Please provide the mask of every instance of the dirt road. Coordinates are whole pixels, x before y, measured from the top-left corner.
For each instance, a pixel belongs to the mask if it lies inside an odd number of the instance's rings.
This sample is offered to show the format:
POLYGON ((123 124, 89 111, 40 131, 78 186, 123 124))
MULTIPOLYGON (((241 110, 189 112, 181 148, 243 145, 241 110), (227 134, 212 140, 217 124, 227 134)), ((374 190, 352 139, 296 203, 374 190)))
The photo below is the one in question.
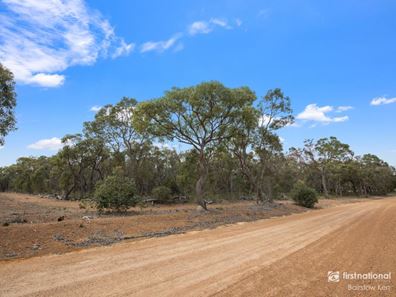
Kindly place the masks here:
POLYGON ((336 207, 272 219, 221 227, 214 229, 134 242, 127 242, 112 246, 92 249, 60 255, 46 256, 0 263, 0 296, 208 296, 212 295, 225 296, 396 296, 392 281, 355 281, 342 279, 337 283, 328 283, 327 271, 366 273, 393 273, 396 279, 396 198, 341 205, 336 207), (363 285, 370 285, 367 290, 363 285))

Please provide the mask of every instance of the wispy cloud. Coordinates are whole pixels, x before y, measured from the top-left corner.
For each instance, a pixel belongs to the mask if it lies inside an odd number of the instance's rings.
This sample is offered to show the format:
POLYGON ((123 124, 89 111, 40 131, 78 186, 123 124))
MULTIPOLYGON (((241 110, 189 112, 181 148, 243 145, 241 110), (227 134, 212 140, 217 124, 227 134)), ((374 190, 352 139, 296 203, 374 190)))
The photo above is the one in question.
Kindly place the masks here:
POLYGON ((353 106, 338 106, 335 111, 338 112, 338 113, 347 111, 353 109, 353 106))
POLYGON ((91 107, 90 110, 92 112, 96 113, 101 110, 102 106, 95 105, 91 107))
MULTIPOLYGON (((190 24, 187 28, 186 32, 180 32, 175 34, 168 39, 159 41, 150 41, 143 43, 140 47, 140 53, 152 52, 156 52, 161 53, 171 49, 175 52, 180 51, 184 49, 184 45, 182 42, 183 38, 187 36, 194 36, 198 34, 207 34, 212 32, 217 28, 229 29, 233 29, 226 19, 220 18, 212 18, 206 21, 207 20, 196 21, 190 24)), ((236 19, 236 26, 238 27, 242 25, 242 21, 240 19, 236 19)))
POLYGON ((179 34, 176 34, 172 37, 166 40, 162 41, 155 41, 157 42, 151 41, 147 42, 141 45, 140 52, 143 53, 151 51, 162 52, 169 49, 174 46, 175 46, 178 40, 182 37, 182 33, 177 33, 179 34))
POLYGON ((60 138, 54 137, 53 138, 47 139, 43 139, 36 142, 32 144, 28 145, 29 150, 30 149, 37 150, 50 150, 55 151, 61 149, 63 146, 63 144, 60 138))
POLYGON ((308 104, 303 111, 296 116, 296 119, 306 121, 310 121, 317 122, 325 124, 328 124, 332 122, 343 122, 348 120, 349 118, 348 116, 344 116, 332 117, 327 114, 333 111, 340 112, 343 110, 341 109, 349 110, 350 108, 351 107, 346 108, 346 106, 335 107, 331 106, 323 106, 321 107, 316 104, 308 104))
POLYGON ((383 105, 387 104, 396 103, 396 98, 377 97, 375 99, 374 97, 370 103, 370 104, 374 106, 383 105))
POLYGON ((188 31, 190 35, 202 34, 206 34, 211 32, 213 29, 209 24, 208 22, 204 21, 195 21, 197 22, 193 22, 189 27, 188 31))
POLYGON ((134 44, 126 42, 115 34, 114 29, 106 19, 102 17, 98 11, 91 9, 81 0, 49 1, 50 0, 33 1, 3 0, 4 11, 0 17, 0 61, 13 72, 17 81, 26 84, 32 84, 47 87, 54 87, 62 85, 65 80, 65 76, 61 72, 74 65, 90 65, 95 63, 99 57, 110 57, 114 58, 128 54, 133 50, 134 44))
MULTIPOLYGON (((202 21, 204 20, 194 22, 188 26, 188 33, 193 36, 193 35, 200 34, 207 34, 211 32, 217 27, 219 27, 227 29, 232 29, 227 20, 220 18, 213 18, 208 21, 202 21)), ((242 23, 241 19, 239 20, 239 27, 242 23)))
POLYGON ((232 28, 225 19, 216 18, 212 18, 210 21, 211 24, 224 28, 228 29, 232 29, 232 28))
MULTIPOLYGON (((92 65, 100 58, 116 58, 130 54, 136 48, 135 44, 126 42, 123 38, 116 35, 113 26, 97 11, 87 6, 84 0, 40 0, 3 0, 0 18, 0 62, 13 72, 16 80, 20 83, 49 87, 57 87, 62 85, 66 78, 62 72, 72 66, 79 65, 92 65)), ((216 17, 208 20, 196 21, 189 25, 186 32, 174 34, 170 39, 155 41, 148 41, 140 45, 139 49, 141 53, 152 52, 163 52, 171 49, 175 52, 183 49, 182 37, 188 35, 207 34, 218 28, 229 29, 233 28, 226 19, 216 17)), ((237 18, 234 26, 239 27, 243 22, 237 18)))
POLYGON ((121 56, 126 56, 130 54, 134 49, 135 48, 135 44, 133 43, 127 43, 122 39, 120 39, 118 47, 115 48, 113 54, 110 56, 114 59, 117 58, 121 56))

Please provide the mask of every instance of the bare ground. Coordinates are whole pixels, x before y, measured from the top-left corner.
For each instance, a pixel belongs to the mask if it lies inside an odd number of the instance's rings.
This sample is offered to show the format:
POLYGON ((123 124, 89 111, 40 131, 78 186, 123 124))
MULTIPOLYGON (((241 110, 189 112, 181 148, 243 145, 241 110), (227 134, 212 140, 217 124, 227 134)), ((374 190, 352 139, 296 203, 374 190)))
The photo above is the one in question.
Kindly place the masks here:
POLYGON ((396 272, 396 199, 388 198, 357 203, 339 204, 328 203, 327 208, 288 216, 224 226, 214 229, 135 241, 129 241, 106 247, 99 247, 63 254, 0 262, 0 296, 209 296, 213 295, 224 296, 396 296, 392 281, 358 281, 342 280, 338 283, 328 283, 327 272, 332 271, 366 273, 371 271, 379 273, 396 272), (348 290, 348 285, 365 285, 375 285, 375 290, 348 290))
MULTIPOLYGON (((126 214, 120 215, 113 214, 100 216, 91 208, 79 209, 79 203, 74 201, 63 201, 30 195, 11 193, 0 193, 0 259, 12 259, 63 253, 84 248, 111 244, 126 240, 138 240, 143 238, 156 237, 187 232, 193 230, 200 230, 238 222, 250 221, 302 212, 307 210, 287 201, 279 202, 270 207, 260 207, 249 201, 218 204, 211 205, 209 213, 197 211, 197 206, 193 204, 152 206, 141 209, 136 207, 126 214), (81 218, 85 216, 92 218, 88 221, 81 218), (64 217, 64 221, 58 222, 58 217, 64 217)), ((334 202, 328 201, 322 203, 324 207, 334 202)))

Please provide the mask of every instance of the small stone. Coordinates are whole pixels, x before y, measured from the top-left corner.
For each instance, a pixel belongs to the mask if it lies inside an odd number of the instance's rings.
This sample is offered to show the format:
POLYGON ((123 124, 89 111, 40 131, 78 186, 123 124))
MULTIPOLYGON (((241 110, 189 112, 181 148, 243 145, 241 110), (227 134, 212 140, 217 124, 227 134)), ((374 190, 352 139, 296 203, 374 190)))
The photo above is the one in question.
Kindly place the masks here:
POLYGON ((199 212, 206 212, 204 208, 202 206, 198 205, 196 209, 198 213, 199 212))
POLYGON ((33 245, 32 248, 34 250, 36 250, 40 249, 40 244, 37 243, 33 245))

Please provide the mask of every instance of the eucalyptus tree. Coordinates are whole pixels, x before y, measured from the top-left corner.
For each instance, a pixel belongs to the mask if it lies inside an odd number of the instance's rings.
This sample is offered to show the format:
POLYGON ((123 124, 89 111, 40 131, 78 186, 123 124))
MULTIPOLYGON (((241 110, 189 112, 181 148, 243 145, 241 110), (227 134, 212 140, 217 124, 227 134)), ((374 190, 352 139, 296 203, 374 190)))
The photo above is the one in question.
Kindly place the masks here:
POLYGON ((293 119, 290 98, 284 95, 281 89, 277 89, 269 90, 265 96, 260 100, 257 107, 246 107, 240 115, 240 119, 234 129, 233 136, 228 143, 230 149, 238 159, 242 173, 245 175, 255 194, 257 203, 267 200, 271 202, 273 198, 271 177, 282 155, 282 145, 279 136, 274 132, 292 123, 293 119), (266 197, 263 196, 266 191, 266 197))
POLYGON ((228 150, 223 146, 215 151, 211 161, 208 179, 208 183, 210 184, 210 193, 214 195, 219 198, 232 199, 237 199, 246 193, 246 182, 244 177, 241 173, 239 167, 238 159, 228 150))
POLYGON ((14 88, 15 85, 13 73, 7 69, 0 62, 0 146, 4 144, 4 139, 7 134, 11 131, 15 130, 16 121, 14 113, 14 110, 16 106, 16 94, 14 88))
POLYGON ((65 191, 65 199, 68 199, 71 193, 76 192, 80 193, 80 198, 84 198, 84 195, 93 191, 96 183, 99 180, 103 180, 106 174, 104 166, 104 162, 109 158, 109 153, 107 149, 104 145, 102 139, 88 138, 78 134, 74 135, 66 135, 62 140, 64 147, 58 154, 61 162, 60 166, 64 168, 62 174, 62 178, 64 182, 65 191))
POLYGON ((306 140, 304 148, 302 152, 307 161, 311 163, 320 173, 322 189, 325 196, 328 197, 329 195, 328 182, 329 174, 337 169, 340 163, 345 162, 353 158, 353 153, 348 144, 341 143, 336 137, 332 136, 328 138, 321 138, 315 143, 311 140, 306 140))
POLYGON ((207 210, 206 201, 204 198, 204 187, 208 172, 210 156, 216 146, 225 141, 233 137, 233 128, 236 124, 242 110, 251 105, 255 98, 254 94, 248 87, 232 88, 228 88, 216 81, 209 81, 195 86, 183 88, 173 88, 165 93, 163 97, 150 101, 139 104, 136 109, 138 117, 135 122, 139 131, 147 131, 154 136, 166 139, 170 141, 176 140, 184 144, 191 146, 198 154, 198 178, 196 182, 195 189, 198 204, 207 210))
POLYGON ((4 192, 9 190, 10 188, 10 182, 12 181, 13 177, 10 172, 9 167, 0 167, 0 192, 4 192))
POLYGON ((134 128, 133 121, 136 113, 135 110, 137 102, 134 98, 123 97, 120 102, 113 105, 109 104, 100 109, 93 121, 84 123, 84 132, 87 137, 97 139, 101 139, 108 147, 112 151, 114 156, 115 166, 123 166, 126 174, 134 178, 138 188, 141 189, 142 187, 140 179, 141 174, 140 169, 143 163, 148 157, 150 146, 150 138, 148 134, 143 131, 139 132, 134 128))
POLYGON ((361 167, 361 182, 361 190, 362 194, 366 195, 383 195, 395 190, 395 178, 396 174, 395 169, 390 166, 385 162, 375 155, 371 154, 366 154, 358 159, 361 167))

